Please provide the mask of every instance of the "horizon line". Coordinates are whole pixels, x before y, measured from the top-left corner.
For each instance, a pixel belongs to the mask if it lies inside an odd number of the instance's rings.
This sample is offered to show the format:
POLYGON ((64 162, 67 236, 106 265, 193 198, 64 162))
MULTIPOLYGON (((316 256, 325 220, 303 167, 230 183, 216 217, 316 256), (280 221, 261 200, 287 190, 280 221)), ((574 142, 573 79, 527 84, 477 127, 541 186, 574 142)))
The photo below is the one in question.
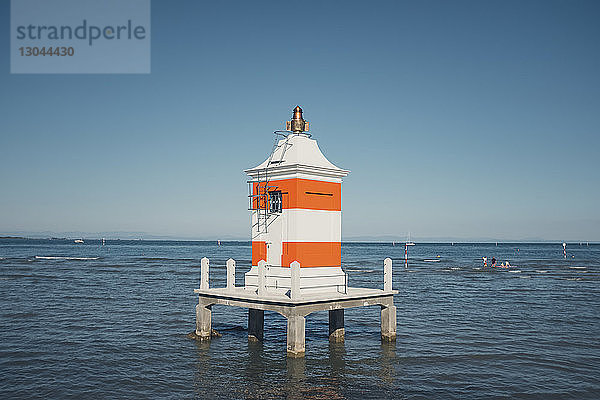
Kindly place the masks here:
MULTIPOLYGON (((244 242, 251 243, 252 239, 203 239, 181 238, 122 238, 82 237, 78 236, 70 237, 33 237, 9 235, 0 235, 0 240, 5 240, 9 239, 18 240, 70 240, 81 239, 95 241, 107 240, 114 241, 156 241, 201 242, 221 242, 219 243, 244 242)), ((513 240, 486 240, 465 239, 461 240, 412 240, 411 242, 417 244, 491 244, 529 244, 552 243, 573 243, 600 244, 600 241, 576 240, 531 239, 513 240)), ((366 239, 362 240, 356 239, 342 240, 341 243, 372 243, 376 244, 387 243, 394 243, 400 244, 408 243, 406 241, 366 239)))

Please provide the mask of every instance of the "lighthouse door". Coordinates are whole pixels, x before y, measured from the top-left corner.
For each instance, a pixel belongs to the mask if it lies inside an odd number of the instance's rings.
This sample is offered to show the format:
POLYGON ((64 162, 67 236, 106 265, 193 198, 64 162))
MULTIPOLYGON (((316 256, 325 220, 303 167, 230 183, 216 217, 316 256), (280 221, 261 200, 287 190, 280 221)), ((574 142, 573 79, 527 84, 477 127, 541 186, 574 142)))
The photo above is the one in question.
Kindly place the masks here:
POLYGON ((273 216, 269 226, 269 230, 266 235, 267 253, 267 264, 271 266, 281 266, 283 234, 284 228, 283 219, 281 213, 273 216))
POLYGON ((281 266, 282 244, 281 235, 271 235, 271 240, 267 242, 267 264, 271 266, 281 266))

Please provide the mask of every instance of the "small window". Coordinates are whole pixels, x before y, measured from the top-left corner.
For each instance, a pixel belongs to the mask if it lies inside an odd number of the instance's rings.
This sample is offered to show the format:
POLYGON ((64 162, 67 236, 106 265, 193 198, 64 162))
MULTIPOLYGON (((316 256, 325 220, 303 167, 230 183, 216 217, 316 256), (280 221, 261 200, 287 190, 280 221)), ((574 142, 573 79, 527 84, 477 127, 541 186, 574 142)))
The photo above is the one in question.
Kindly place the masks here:
POLYGON ((282 211, 282 192, 280 191, 273 191, 269 192, 269 208, 270 212, 279 213, 282 211))

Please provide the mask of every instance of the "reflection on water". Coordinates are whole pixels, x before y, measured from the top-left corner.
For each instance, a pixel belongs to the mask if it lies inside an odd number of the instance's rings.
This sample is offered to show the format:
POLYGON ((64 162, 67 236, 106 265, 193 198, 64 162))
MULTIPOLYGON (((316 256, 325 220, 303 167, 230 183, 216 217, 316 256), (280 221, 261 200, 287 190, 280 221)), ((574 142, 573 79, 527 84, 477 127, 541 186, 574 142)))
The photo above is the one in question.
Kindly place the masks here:
POLYGON ((201 341, 193 340, 195 348, 196 362, 194 365, 194 385, 195 393, 200 394, 203 390, 203 383, 206 379, 210 377, 211 369, 211 359, 209 351, 210 347, 210 341, 201 341))
POLYGON ((306 360, 303 358, 287 358, 287 380, 285 390, 288 399, 293 400, 307 398, 306 393, 308 392, 305 372, 306 364, 306 360))
POLYGON ((382 384, 392 385, 394 381, 396 375, 394 366, 396 362, 396 343, 382 342, 381 345, 381 353, 379 361, 380 369, 378 372, 382 384))
MULTIPOLYGON (((349 397, 356 397, 356 393, 363 393, 366 398, 370 397, 369 393, 378 394, 374 398, 391 391, 396 378, 396 366, 397 360, 395 343, 381 343, 374 347, 376 353, 368 355, 372 358, 361 365, 356 363, 348 370, 346 366, 347 349, 345 343, 322 342, 323 348, 315 348, 314 340, 311 350, 316 356, 307 355, 303 358, 287 358, 285 350, 278 354, 273 354, 267 343, 250 341, 243 337, 238 336, 234 338, 216 338, 209 342, 194 342, 197 360, 194 366, 196 379, 196 397, 205 398, 210 392, 211 396, 224 398, 223 387, 227 387, 230 391, 246 399, 270 399, 274 398, 299 399, 345 399, 349 397), (219 369, 216 364, 222 364, 218 357, 214 359, 210 355, 216 352, 221 340, 236 340, 234 344, 238 349, 235 359, 225 370, 230 372, 223 375, 216 373, 219 369), (358 375, 370 375, 372 387, 367 385, 364 393, 358 385, 348 394, 348 388, 353 386, 353 376, 358 375), (237 387, 233 384, 235 380, 233 376, 238 374, 240 368, 243 377, 239 383, 243 388, 237 387), (214 392, 214 388, 222 388, 214 392)), ((396 399, 401 396, 396 391, 396 399)))

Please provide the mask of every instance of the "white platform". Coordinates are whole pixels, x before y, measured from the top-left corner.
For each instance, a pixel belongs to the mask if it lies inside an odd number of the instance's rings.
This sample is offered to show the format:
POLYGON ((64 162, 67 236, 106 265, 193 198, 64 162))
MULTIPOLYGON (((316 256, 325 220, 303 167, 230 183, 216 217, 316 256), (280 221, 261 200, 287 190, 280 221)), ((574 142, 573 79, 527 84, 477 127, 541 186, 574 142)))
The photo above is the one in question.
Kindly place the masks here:
MULTIPOLYGON (((306 267, 300 269, 300 294, 311 295, 321 293, 327 295, 338 293, 344 295, 347 291, 347 275, 342 271, 341 267, 306 267)), ((285 295, 291 290, 291 268, 287 267, 266 266, 266 287, 269 292, 278 295, 285 295)), ((246 290, 255 291, 258 289, 258 267, 254 266, 245 274, 245 286, 246 290)))

